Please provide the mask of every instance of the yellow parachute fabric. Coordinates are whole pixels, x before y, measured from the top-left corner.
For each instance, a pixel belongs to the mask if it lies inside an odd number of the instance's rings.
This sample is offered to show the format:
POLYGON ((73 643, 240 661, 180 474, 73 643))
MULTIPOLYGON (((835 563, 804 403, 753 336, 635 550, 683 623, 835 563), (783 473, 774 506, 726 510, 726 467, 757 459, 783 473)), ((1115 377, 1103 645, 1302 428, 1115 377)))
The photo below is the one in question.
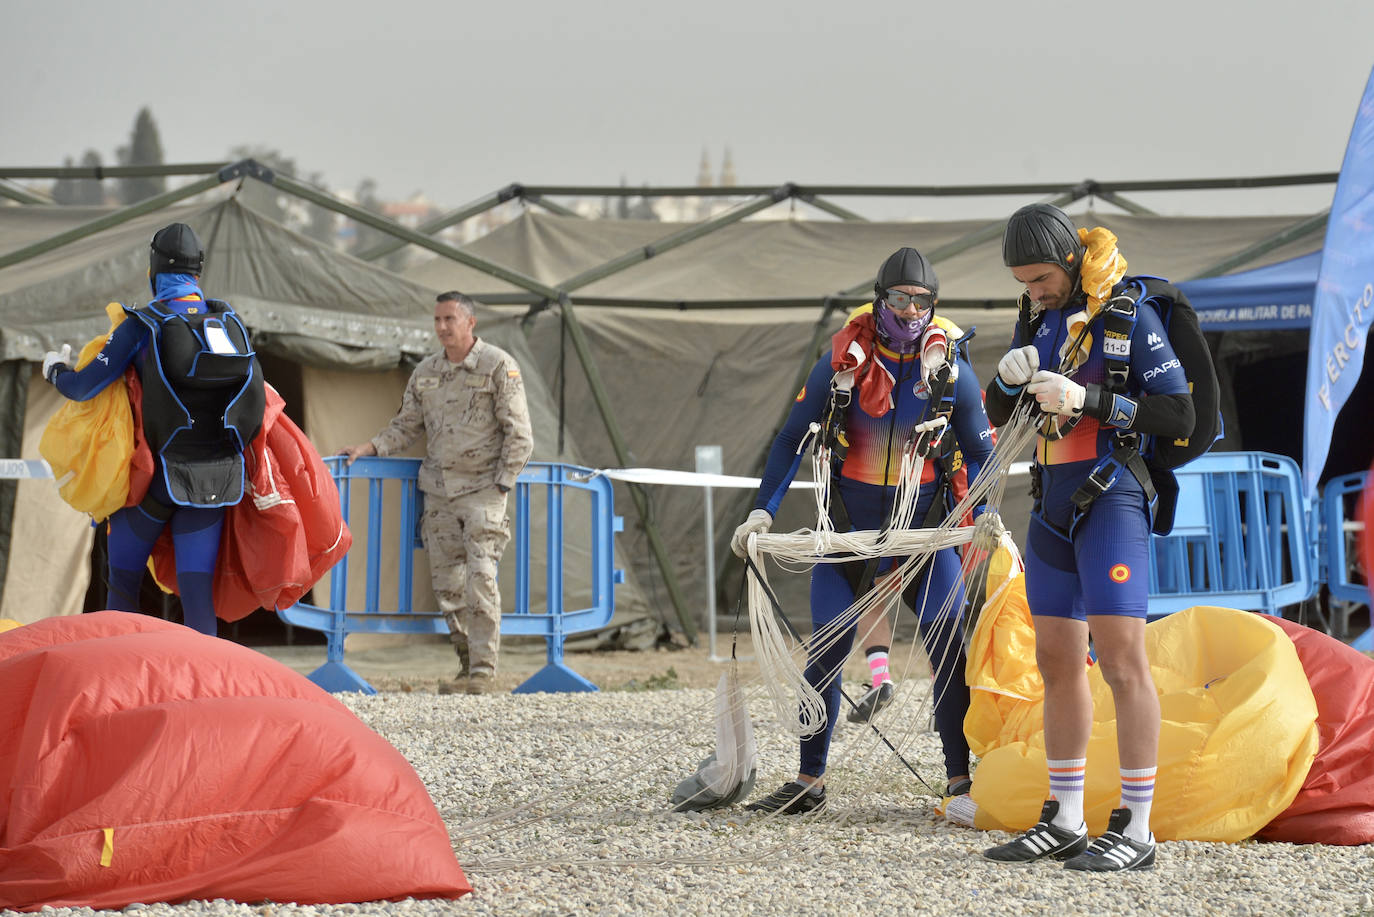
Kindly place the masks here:
POLYGON ((20 622, 12 619, 0 618, 0 634, 24 625, 20 622))
MULTIPOLYGON (((1251 836, 1288 807, 1303 784, 1318 749, 1317 707, 1291 639, 1261 616, 1231 609, 1201 606, 1167 616, 1146 626, 1147 651, 1161 700, 1162 718, 1152 829, 1158 838, 1234 842, 1251 836)), ((972 702, 964 726, 973 750, 982 757, 973 782, 974 826, 986 829, 1021 831, 1035 823, 1048 789, 1042 718, 1043 688, 1035 667, 1034 636, 1018 565, 1003 560, 996 580, 989 574, 990 596, 971 640, 968 674, 972 702)), ((1120 803, 1115 714, 1111 694, 1096 665, 1088 669, 1095 714, 1087 758, 1085 814, 1091 834, 1103 832, 1111 809, 1120 803)))
MULTIPOLYGON (((123 506, 128 497, 130 464, 134 449, 133 419, 126 386, 122 376, 86 402, 67 401, 54 415, 45 428, 39 446, 39 452, 52 468, 62 498, 74 508, 89 514, 99 523, 123 506)), ((113 331, 126 317, 120 303, 109 303, 105 309, 111 321, 110 332, 92 340, 83 347, 76 363, 76 369, 84 368, 100 351, 113 331)))
POLYGON ((1087 308, 1069 316, 1067 320, 1068 333, 1060 354, 1061 364, 1070 375, 1088 359, 1093 341, 1091 332, 1085 333, 1080 340, 1078 336, 1084 324, 1095 319, 1115 286, 1125 275, 1128 264, 1117 248, 1117 238, 1108 228, 1096 227, 1091 230, 1080 228, 1077 234, 1086 248, 1080 273, 1080 284, 1088 300, 1087 308), (1076 339, 1080 341, 1077 351, 1071 357, 1067 350, 1076 339))

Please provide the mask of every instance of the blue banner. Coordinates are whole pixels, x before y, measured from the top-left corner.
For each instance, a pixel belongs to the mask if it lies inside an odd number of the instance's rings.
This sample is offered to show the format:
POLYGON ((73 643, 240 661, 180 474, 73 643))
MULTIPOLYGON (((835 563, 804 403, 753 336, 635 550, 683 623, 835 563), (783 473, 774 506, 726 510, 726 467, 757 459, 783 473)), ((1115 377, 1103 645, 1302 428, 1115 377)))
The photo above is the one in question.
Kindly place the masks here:
POLYGON ((1329 452, 1336 417, 1361 375, 1368 332, 1374 316, 1374 74, 1372 70, 1359 107, 1335 191, 1314 299, 1306 385, 1306 407, 1302 471, 1306 495, 1313 499, 1329 452))

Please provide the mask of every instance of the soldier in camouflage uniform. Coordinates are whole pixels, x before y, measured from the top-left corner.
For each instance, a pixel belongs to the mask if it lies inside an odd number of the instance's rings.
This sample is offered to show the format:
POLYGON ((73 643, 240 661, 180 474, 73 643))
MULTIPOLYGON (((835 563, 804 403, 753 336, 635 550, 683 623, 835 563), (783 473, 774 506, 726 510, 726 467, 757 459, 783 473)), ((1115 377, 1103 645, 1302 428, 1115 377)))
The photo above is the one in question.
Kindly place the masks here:
POLYGON ((424 432, 428 443, 418 482, 426 500, 421 531, 430 562, 433 588, 461 663, 457 679, 441 684, 440 693, 488 691, 497 667, 501 607, 498 585, 498 563, 510 536, 506 497, 533 451, 531 427, 519 366, 507 352, 475 337, 474 301, 461 293, 441 293, 435 304, 435 331, 445 350, 423 359, 407 382, 400 411, 387 427, 369 442, 343 450, 351 462, 359 456, 393 454, 408 447, 424 432))

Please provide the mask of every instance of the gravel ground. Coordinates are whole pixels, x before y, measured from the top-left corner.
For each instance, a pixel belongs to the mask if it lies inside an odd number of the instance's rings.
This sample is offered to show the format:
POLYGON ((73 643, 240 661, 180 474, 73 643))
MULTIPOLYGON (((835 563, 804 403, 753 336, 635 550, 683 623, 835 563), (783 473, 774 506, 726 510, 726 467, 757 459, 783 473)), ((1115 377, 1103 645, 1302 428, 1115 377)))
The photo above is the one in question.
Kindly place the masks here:
MULTIPOLYGON (((978 852, 1006 836, 953 826, 934 811, 937 800, 865 727, 840 723, 829 776, 830 812, 800 817, 758 817, 738 807, 704 814, 672 814, 667 803, 673 789, 713 747, 713 691, 699 688, 604 691, 597 694, 442 696, 411 688, 371 695, 340 695, 352 710, 403 752, 428 787, 475 891, 461 900, 304 907, 215 901, 131 906, 142 917, 158 915, 547 914, 756 913, 810 915, 867 911, 904 914, 1374 914, 1374 849, 1279 844, 1162 843, 1156 870, 1108 877, 1078 874, 1044 863, 1016 868, 983 860, 978 852)), ((926 781, 939 786, 938 739, 892 716, 915 706, 929 684, 910 678, 879 722, 926 781)), ((796 743, 782 732, 760 694, 750 702, 759 743, 760 771, 755 797, 794 774, 796 743)), ((92 914, 89 909, 54 909, 50 914, 92 914)))

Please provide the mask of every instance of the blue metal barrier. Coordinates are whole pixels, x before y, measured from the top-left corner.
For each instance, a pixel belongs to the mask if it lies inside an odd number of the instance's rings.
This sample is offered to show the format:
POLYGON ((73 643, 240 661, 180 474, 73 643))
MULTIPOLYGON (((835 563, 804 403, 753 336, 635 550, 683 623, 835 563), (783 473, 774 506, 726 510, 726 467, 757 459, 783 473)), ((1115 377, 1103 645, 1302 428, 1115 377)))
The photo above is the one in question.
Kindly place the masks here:
MULTIPOLYGON (((596 686, 563 664, 563 642, 568 634, 605 626, 614 614, 614 584, 623 581, 623 572, 614 569, 613 535, 623 529, 623 519, 614 515, 612 484, 589 469, 554 463, 530 463, 516 482, 514 545, 516 553, 515 613, 502 614, 501 634, 543 635, 548 643, 548 664, 518 688, 515 692, 596 690, 596 686), (590 493, 592 606, 577 610, 564 610, 565 553, 564 549, 565 491, 572 487, 590 493), (535 487, 545 490, 543 503, 547 525, 545 538, 546 608, 540 612, 531 611, 531 504, 535 487)), ((355 546, 330 572, 329 607, 298 603, 277 613, 283 621, 327 634, 327 660, 307 677, 325 690, 375 693, 375 689, 344 662, 344 644, 349 633, 448 634, 442 613, 414 611, 413 588, 415 553, 424 549, 419 535, 424 497, 417 484, 419 458, 360 458, 349 466, 341 456, 325 460, 339 489, 344 522, 350 522, 356 486, 368 509, 365 533, 350 524, 355 546), (351 564, 361 549, 364 567, 362 608, 348 608, 351 564), (382 596, 383 571, 396 574, 395 592, 382 596), (384 532, 385 523, 399 522, 397 533, 389 537, 384 532)))
POLYGON ((1350 563, 1350 550, 1355 532, 1359 530, 1359 523, 1355 522, 1351 511, 1367 483, 1368 472, 1358 472, 1331 479, 1324 487, 1322 501, 1322 520, 1324 531, 1322 541, 1322 555, 1328 588, 1334 598, 1365 605, 1370 601, 1369 587, 1366 583, 1353 581, 1351 575, 1354 565, 1350 563))
POLYGON ((1304 600, 1315 593, 1314 560, 1298 465, 1288 457, 1258 452, 1209 453, 1176 470, 1180 490, 1174 528, 1169 536, 1152 536, 1149 616, 1154 618, 1202 603, 1278 614, 1280 607, 1304 600))

